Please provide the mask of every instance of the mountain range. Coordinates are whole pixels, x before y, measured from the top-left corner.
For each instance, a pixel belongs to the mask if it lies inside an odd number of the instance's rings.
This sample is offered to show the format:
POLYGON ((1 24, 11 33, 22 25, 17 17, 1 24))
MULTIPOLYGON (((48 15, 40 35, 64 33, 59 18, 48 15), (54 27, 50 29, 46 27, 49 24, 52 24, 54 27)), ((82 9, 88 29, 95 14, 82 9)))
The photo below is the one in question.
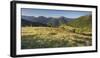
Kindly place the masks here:
POLYGON ((84 28, 91 29, 92 27, 92 15, 88 15, 86 16, 81 16, 77 18, 71 19, 73 18, 67 18, 63 16, 59 17, 49 17, 41 16, 37 17, 33 16, 22 16, 21 19, 21 25, 24 26, 37 26, 35 27, 39 26, 50 27, 50 26, 55 27, 59 27, 61 24, 65 24, 72 27, 79 28, 84 28))
POLYGON ((22 26, 28 26, 26 25, 30 26, 28 25, 37 26, 48 26, 49 23, 50 25, 51 23, 52 27, 56 27, 63 23, 64 24, 68 24, 66 23, 74 19, 70 18, 67 18, 63 16, 59 17, 49 17, 41 16, 37 17, 33 16, 21 16, 21 20, 22 26))

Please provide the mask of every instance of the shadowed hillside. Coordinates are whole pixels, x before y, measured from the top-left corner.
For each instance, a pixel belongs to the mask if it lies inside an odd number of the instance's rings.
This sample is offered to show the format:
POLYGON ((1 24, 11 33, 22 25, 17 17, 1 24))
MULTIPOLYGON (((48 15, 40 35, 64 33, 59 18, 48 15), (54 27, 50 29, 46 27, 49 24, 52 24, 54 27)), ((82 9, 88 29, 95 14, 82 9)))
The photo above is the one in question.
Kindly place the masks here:
POLYGON ((30 26, 28 25, 33 26, 43 26, 48 27, 46 26, 50 27, 52 24, 52 27, 56 27, 60 26, 61 22, 65 24, 68 24, 66 23, 72 20, 71 18, 62 17, 64 16, 58 17, 49 17, 41 16, 37 17, 33 16, 22 16, 21 18, 22 26, 28 26, 26 25, 30 26))

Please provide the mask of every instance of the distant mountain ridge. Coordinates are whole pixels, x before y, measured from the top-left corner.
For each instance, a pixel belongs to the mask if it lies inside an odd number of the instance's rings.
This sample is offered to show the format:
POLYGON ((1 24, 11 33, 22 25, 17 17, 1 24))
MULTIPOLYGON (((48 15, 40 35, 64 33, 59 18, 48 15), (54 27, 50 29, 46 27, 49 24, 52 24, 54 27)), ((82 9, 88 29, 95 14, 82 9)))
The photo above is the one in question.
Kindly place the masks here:
POLYGON ((56 17, 49 17, 41 16, 37 17, 33 16, 21 16, 22 27, 23 26, 27 25, 40 26, 48 26, 48 22, 50 24, 52 24, 52 26, 56 27, 60 25, 61 23, 68 24, 66 23, 70 21, 74 19, 63 17, 63 16, 55 18, 56 17))

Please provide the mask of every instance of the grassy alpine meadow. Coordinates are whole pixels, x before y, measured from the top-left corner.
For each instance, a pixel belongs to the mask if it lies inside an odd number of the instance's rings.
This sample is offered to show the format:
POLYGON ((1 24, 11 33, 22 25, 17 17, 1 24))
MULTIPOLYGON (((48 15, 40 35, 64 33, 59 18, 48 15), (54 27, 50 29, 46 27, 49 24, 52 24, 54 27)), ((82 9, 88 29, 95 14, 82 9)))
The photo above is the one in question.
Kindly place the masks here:
POLYGON ((56 28, 54 27, 35 27, 29 26, 31 27, 27 26, 26 27, 22 27, 21 35, 22 33, 21 38, 21 48, 23 49, 27 49, 42 48, 49 48, 64 47, 78 47, 87 46, 91 46, 92 44, 92 37, 91 39, 92 35, 90 31, 87 32, 83 31, 79 31, 82 30, 78 28, 74 28, 69 26, 64 26, 66 27, 62 26, 56 28))
POLYGON ((22 8, 21 11, 21 49, 29 49, 46 48, 51 48, 68 47, 79 47, 92 46, 92 12, 90 11, 85 11, 63 10, 58 9, 60 10, 55 9, 57 10, 51 9, 42 9, 26 8, 22 8))

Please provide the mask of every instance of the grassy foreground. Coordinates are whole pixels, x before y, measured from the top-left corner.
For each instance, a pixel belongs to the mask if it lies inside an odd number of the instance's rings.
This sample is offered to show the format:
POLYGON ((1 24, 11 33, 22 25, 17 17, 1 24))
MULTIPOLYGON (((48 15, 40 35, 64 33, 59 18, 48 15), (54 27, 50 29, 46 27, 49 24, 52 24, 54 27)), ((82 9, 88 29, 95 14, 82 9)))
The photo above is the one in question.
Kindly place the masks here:
POLYGON ((91 46, 92 44, 92 39, 91 36, 92 38, 91 32, 84 32, 80 33, 76 32, 73 32, 73 30, 70 30, 73 28, 70 28, 67 30, 63 28, 57 27, 59 28, 47 27, 22 27, 22 29, 21 34, 22 32, 21 39, 21 48, 23 49, 27 49, 42 48, 49 48, 64 47, 76 47, 87 46, 91 46))

